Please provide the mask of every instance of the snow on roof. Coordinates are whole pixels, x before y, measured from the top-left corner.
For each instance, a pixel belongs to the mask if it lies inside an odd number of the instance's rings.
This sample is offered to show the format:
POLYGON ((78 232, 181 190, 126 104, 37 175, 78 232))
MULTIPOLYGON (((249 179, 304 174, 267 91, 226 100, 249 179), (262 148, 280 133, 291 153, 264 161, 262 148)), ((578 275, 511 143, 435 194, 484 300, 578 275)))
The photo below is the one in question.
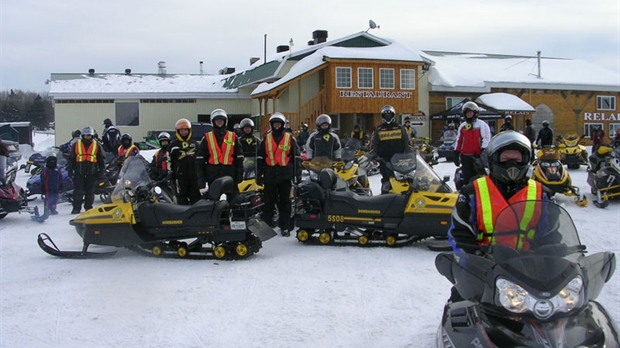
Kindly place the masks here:
POLYGON ((170 75, 166 76, 150 75, 114 75, 105 74, 92 76, 84 74, 75 79, 61 80, 54 80, 50 82, 50 94, 57 96, 62 94, 81 93, 153 93, 161 92, 170 93, 225 93, 237 92, 237 89, 227 89, 223 87, 223 83, 229 75, 170 75))
POLYGON ((424 62, 421 55, 397 43, 393 42, 387 46, 358 48, 356 47, 347 47, 327 46, 319 49, 315 52, 301 60, 296 64, 280 79, 272 83, 261 83, 252 93, 252 95, 257 95, 273 89, 290 81, 326 63, 324 58, 339 59, 357 59, 374 60, 424 62))
POLYGON ((497 110, 508 111, 535 111, 535 109, 529 104, 518 97, 514 95, 505 93, 491 93, 487 94, 480 95, 476 100, 476 102, 481 103, 497 110))
POLYGON ((605 87, 620 91, 620 74, 614 72, 603 67, 580 60, 553 58, 541 58, 541 78, 538 77, 537 57, 491 55, 485 54, 451 53, 434 52, 430 53, 425 51, 422 55, 435 62, 429 72, 429 83, 434 86, 449 87, 474 87, 490 89, 492 87, 508 84, 529 84, 542 86, 546 85, 587 86, 596 86, 605 87))

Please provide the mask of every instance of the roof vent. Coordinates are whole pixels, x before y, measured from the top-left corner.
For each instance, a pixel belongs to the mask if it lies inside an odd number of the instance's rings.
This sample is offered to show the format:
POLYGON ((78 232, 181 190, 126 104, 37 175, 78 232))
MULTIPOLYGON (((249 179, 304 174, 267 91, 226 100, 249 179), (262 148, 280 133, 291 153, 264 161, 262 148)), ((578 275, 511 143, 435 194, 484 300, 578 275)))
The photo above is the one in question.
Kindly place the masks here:
POLYGON ((125 75, 131 75, 131 69, 127 68, 126 70, 125 68, 125 75))
POLYGON ((94 68, 90 68, 88 71, 89 75, 93 75, 95 74, 95 70, 94 68))
POLYGON ((260 58, 258 57, 251 57, 250 60, 250 65, 252 65, 260 60, 260 58))
POLYGON ((220 69, 219 73, 221 74, 219 75, 226 75, 231 74, 235 72, 235 68, 233 67, 227 67, 220 69))
POLYGON ((307 44, 310 46, 314 45, 314 40, 309 40, 307 44))
POLYGON ((161 75, 165 75, 166 73, 166 65, 165 61, 159 61, 158 64, 158 73, 161 75))
POLYGON ((289 51, 289 46, 287 45, 278 45, 276 49, 277 53, 279 53, 289 51))
POLYGON ((316 44, 323 43, 327 41, 328 33, 328 31, 324 30, 315 30, 313 33, 314 44, 316 44))

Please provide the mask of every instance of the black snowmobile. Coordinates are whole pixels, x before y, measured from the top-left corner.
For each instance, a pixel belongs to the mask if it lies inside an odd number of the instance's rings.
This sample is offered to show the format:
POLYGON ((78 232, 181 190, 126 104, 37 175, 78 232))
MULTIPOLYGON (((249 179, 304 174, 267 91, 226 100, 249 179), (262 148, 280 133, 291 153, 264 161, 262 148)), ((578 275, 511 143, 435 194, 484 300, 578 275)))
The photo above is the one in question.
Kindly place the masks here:
POLYGON ((157 198, 162 191, 153 185, 147 173, 148 162, 140 156, 126 158, 119 175, 119 182, 111 195, 112 203, 101 205, 85 212, 70 221, 84 241, 82 251, 61 251, 53 242, 49 236, 43 233, 38 236, 38 244, 45 251, 54 256, 72 258, 91 258, 111 255, 117 251, 100 253, 87 251, 90 244, 127 248, 155 256, 208 259, 233 259, 244 258, 259 251, 263 241, 275 236, 274 230, 257 217, 261 202, 254 194, 238 194, 230 202, 219 199, 222 194, 231 194, 234 190, 234 183, 231 177, 222 177, 213 182, 208 192, 208 199, 203 198, 191 206, 183 206, 160 202, 157 198))
POLYGON ((449 177, 441 179, 420 156, 413 153, 395 154, 391 160, 391 165, 398 176, 407 178, 400 187, 407 187, 406 191, 375 196, 361 196, 350 191, 337 189, 337 176, 331 168, 323 169, 320 174, 320 183, 310 182, 298 187, 298 200, 296 220, 298 240, 306 243, 362 245, 360 246, 375 245, 400 246, 430 237, 446 238, 450 220, 450 216, 458 195, 446 183, 449 177))
POLYGON ((596 197, 593 201, 594 205, 600 208, 604 208, 608 206, 610 199, 620 199, 620 146, 613 148, 607 145, 601 145, 596 152, 589 156, 589 163, 587 181, 591 188, 591 193, 596 197))
POLYGON ((463 299, 448 302, 445 306, 436 341, 438 347, 619 347, 618 328, 603 306, 595 301, 605 283, 609 281, 615 270, 616 260, 613 252, 600 252, 586 257, 586 247, 581 244, 575 225, 566 210, 552 202, 528 201, 512 205, 500 212, 495 223, 495 233, 502 232, 504 237, 499 237, 481 254, 467 254, 457 257, 452 253, 442 253, 437 256, 435 262, 437 270, 453 284, 463 299), (540 205, 534 209, 541 212, 533 240, 527 238, 529 232, 518 227, 522 220, 522 213, 532 204, 540 205), (515 249, 516 243, 506 243, 506 236, 526 247, 515 249))

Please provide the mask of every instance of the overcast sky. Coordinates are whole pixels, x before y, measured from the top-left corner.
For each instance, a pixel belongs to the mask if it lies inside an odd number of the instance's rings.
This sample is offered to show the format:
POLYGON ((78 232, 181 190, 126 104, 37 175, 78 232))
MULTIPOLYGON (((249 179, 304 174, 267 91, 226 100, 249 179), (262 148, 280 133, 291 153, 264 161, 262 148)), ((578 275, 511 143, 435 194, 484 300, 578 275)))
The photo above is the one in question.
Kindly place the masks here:
POLYGON ((157 63, 165 60, 168 73, 200 73, 199 61, 204 61, 204 74, 216 74, 223 67, 235 67, 238 71, 248 67, 250 57, 264 57, 265 33, 267 55, 274 53, 277 45, 287 45, 292 37, 294 43, 293 50, 305 47, 316 29, 328 30, 328 41, 367 30, 370 18, 381 27, 370 31, 374 35, 395 40, 414 50, 433 50, 524 55, 535 56, 538 49, 543 56, 580 59, 599 64, 620 73, 620 0, 599 0, 590 3, 579 0, 435 0, 431 1, 381 0, 318 0, 303 2, 284 0, 259 1, 231 0, 226 1, 202 0, 0 0, 0 90, 17 89, 39 92, 48 91, 45 82, 52 73, 86 73, 90 67, 101 73, 123 73, 127 67, 136 73, 157 73, 157 63))

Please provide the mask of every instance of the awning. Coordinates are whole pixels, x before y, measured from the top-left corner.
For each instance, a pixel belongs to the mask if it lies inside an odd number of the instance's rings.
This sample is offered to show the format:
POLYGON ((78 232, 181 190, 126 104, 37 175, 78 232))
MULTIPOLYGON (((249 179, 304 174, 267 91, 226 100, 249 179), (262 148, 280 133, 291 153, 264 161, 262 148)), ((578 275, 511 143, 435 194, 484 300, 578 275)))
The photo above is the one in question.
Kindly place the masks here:
MULTIPOLYGON (((472 100, 469 98, 465 98, 465 99, 452 107, 439 113, 431 115, 431 120, 451 120, 460 119, 462 116, 462 106, 467 102, 472 100)), ((489 110, 479 105, 480 111, 478 117, 481 119, 498 119, 503 118, 503 113, 493 110, 489 110)))
MULTIPOLYGON (((532 106, 515 95, 504 93, 491 93, 481 95, 474 101, 480 108, 479 119, 500 119, 507 115, 531 115, 535 110, 532 106)), ((431 120, 449 120, 458 119, 462 117, 461 111, 463 104, 472 100, 466 97, 464 100, 447 110, 431 115, 431 120)))

